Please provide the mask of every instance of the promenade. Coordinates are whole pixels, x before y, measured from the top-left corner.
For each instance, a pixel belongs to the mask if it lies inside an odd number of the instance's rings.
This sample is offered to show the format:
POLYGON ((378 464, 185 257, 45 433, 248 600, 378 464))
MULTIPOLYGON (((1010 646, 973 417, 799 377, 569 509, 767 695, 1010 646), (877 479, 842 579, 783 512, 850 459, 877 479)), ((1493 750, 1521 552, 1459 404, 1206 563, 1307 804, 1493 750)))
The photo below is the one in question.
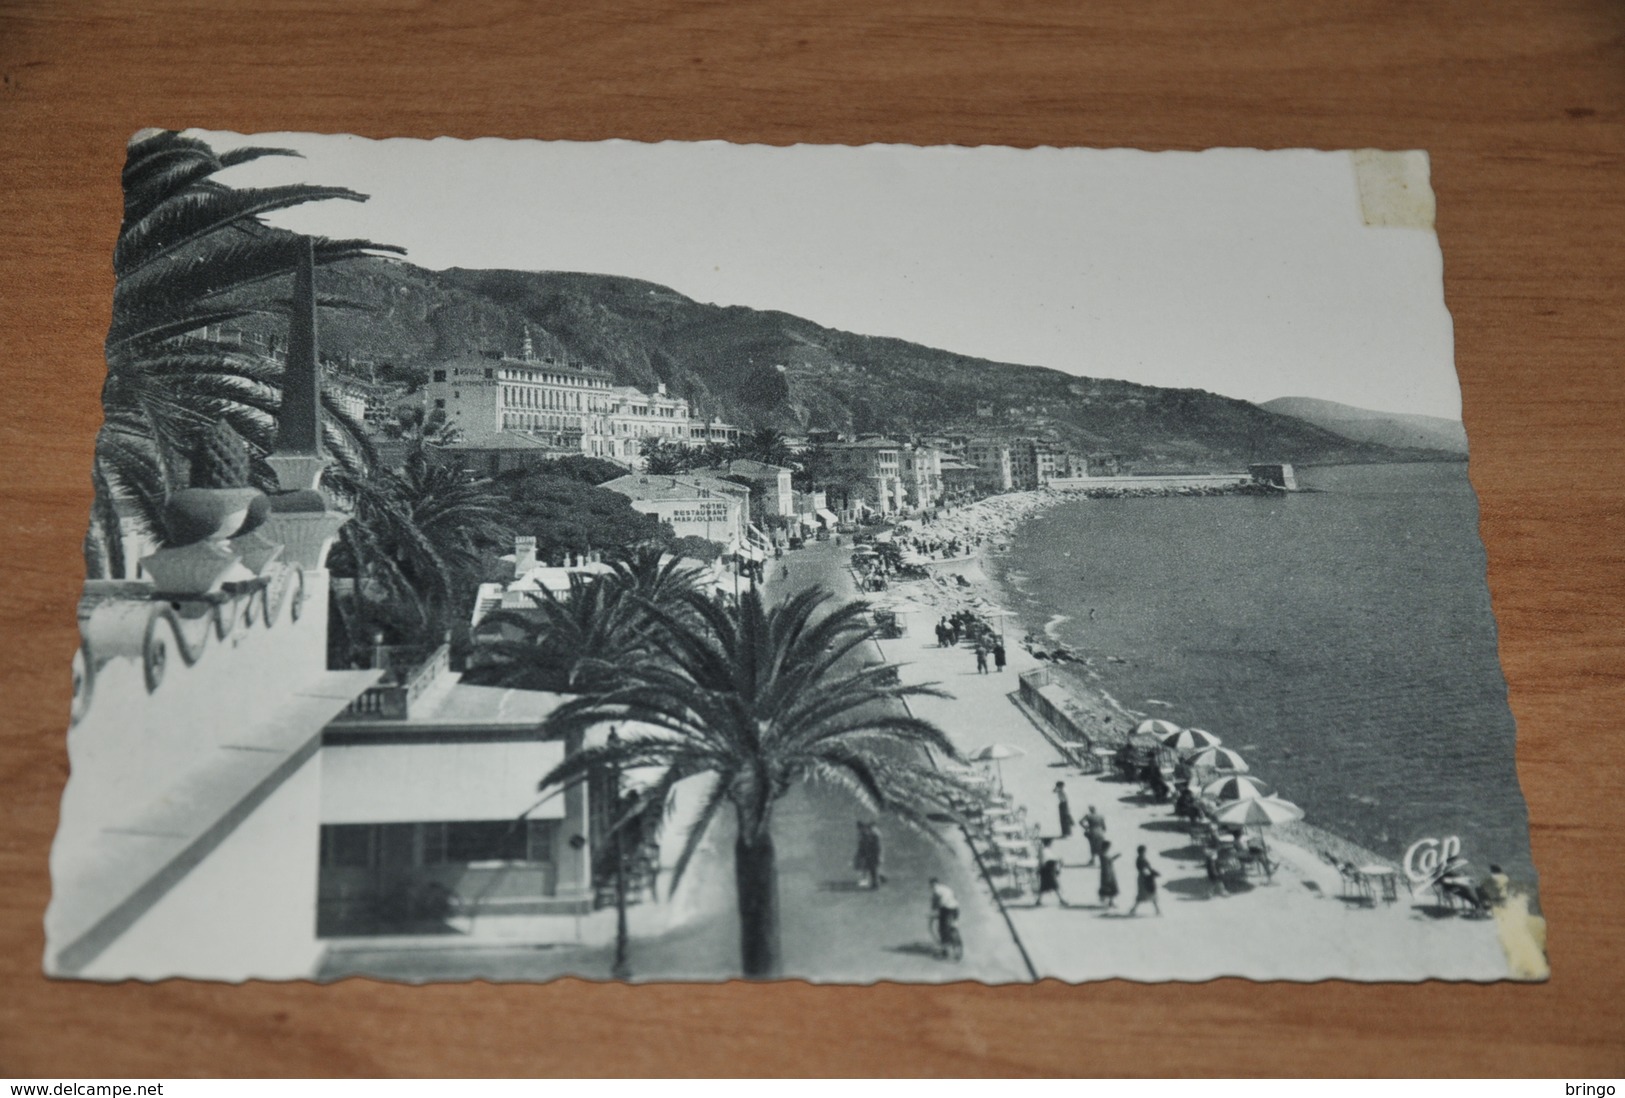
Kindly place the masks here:
MULTIPOLYGON (((1072 907, 1031 907, 1031 898, 1012 901, 1011 920, 1039 975, 1077 981, 1113 978, 1203 980, 1241 973, 1256 979, 1487 980, 1504 978, 1509 968, 1493 920, 1470 920, 1440 912, 1426 890, 1413 897, 1401 886, 1397 903, 1372 905, 1343 899, 1341 877, 1311 849, 1270 834, 1270 851, 1282 863, 1270 881, 1256 877, 1227 896, 1211 897, 1201 855, 1167 805, 1147 804, 1132 784, 1075 770, 1013 700, 1019 673, 1042 665, 1011 638, 1006 671, 979 675, 971 647, 938 648, 932 629, 941 612, 940 590, 918 581, 893 584, 884 600, 904 610, 910 635, 879 643, 906 683, 938 682, 954 699, 916 699, 915 713, 942 726, 966 754, 988 743, 1003 743, 1024 753, 1001 763, 1004 788, 1049 837, 1059 835, 1054 783, 1064 781, 1075 818, 1095 806, 1106 820, 1121 891, 1115 910, 1105 909, 1097 898, 1099 869, 1086 867, 1090 852, 1080 830, 1058 845, 1063 865, 1061 888, 1072 907), (1135 853, 1141 844, 1160 874, 1160 917, 1145 903, 1136 917, 1126 915, 1135 895, 1135 853)), ((1075 691, 1090 721, 1112 720, 1121 729, 1124 717, 1099 697, 1075 691)), ((989 593, 978 565, 963 569, 985 599, 989 593)))
MULTIPOLYGON (((957 831, 946 829, 947 848, 879 821, 886 883, 878 890, 858 889, 853 865, 857 819, 875 819, 843 790, 803 784, 788 792, 775 808, 773 828, 779 859, 784 975, 816 982, 869 983, 880 981, 945 982, 970 979, 996 983, 1030 980, 1029 971, 996 900, 983 881, 969 849, 957 831), (957 963, 936 958, 928 930, 929 878, 944 879, 961 899, 965 957, 957 963)), ((607 980, 612 967, 615 912, 606 908, 561 927, 561 917, 503 917, 482 919, 459 936, 340 943, 331 949, 319 979, 355 974, 416 981, 475 979, 532 981, 572 975, 607 980)), ((738 921, 734 904, 732 815, 720 813, 673 900, 666 899, 663 872, 661 901, 638 904, 629 911, 633 980, 721 980, 738 971, 738 921)), ((829 542, 816 542, 769 564, 768 595, 779 600, 809 586, 824 586, 843 600, 856 597, 843 552, 829 542)), ((678 835, 662 845, 673 852, 682 845, 678 835)))
MULTIPOLYGON (((972 584, 945 588, 927 581, 894 583, 882 600, 903 612, 910 634, 872 646, 909 683, 937 683, 952 699, 912 698, 912 711, 944 729, 965 754, 996 742, 1021 752, 1001 763, 1003 785, 1047 836, 1059 835, 1054 782, 1065 781, 1075 818, 1096 807, 1112 838, 1121 893, 1113 910, 1097 899, 1098 877, 1080 830, 1059 844, 1066 906, 1032 907, 1030 895, 998 902, 961 834, 947 829, 944 847, 879 821, 887 881, 879 890, 858 889, 852 865, 856 820, 872 818, 844 790, 802 785, 787 793, 775 810, 774 833, 778 844, 785 976, 820 982, 1026 982, 1031 972, 1072 982, 1100 979, 1203 980, 1241 973, 1256 979, 1485 980, 1505 978, 1508 966, 1493 920, 1470 920, 1440 912, 1427 893, 1373 905, 1344 898, 1341 877, 1310 848, 1275 833, 1268 840, 1279 867, 1271 880, 1252 878, 1225 896, 1211 896, 1202 858, 1166 805, 1147 804, 1133 785, 1073 769, 1014 700, 1020 673, 1042 665, 1018 644, 1008 643, 1005 672, 978 674, 973 649, 938 647, 932 629, 948 598, 989 608, 992 594, 976 560, 954 568, 972 584), (937 959, 928 934, 928 879, 945 879, 960 897, 966 956, 959 964, 937 959), (1136 848, 1143 844, 1160 874, 1160 915, 1147 904, 1133 917, 1136 848)), ((577 920, 572 929, 515 916, 484 920, 461 936, 343 944, 331 951, 321 979, 356 973, 410 980, 608 978, 613 956, 614 911, 603 910, 577 920)), ((725 979, 738 969, 738 930, 733 891, 732 816, 720 814, 676 898, 638 904, 630 913, 632 971, 634 980, 725 979)), ((855 596, 847 550, 824 541, 769 563, 768 594, 778 600, 815 584, 846 600, 855 596)), ((1088 723, 1126 720, 1099 695, 1074 690, 1088 723)))

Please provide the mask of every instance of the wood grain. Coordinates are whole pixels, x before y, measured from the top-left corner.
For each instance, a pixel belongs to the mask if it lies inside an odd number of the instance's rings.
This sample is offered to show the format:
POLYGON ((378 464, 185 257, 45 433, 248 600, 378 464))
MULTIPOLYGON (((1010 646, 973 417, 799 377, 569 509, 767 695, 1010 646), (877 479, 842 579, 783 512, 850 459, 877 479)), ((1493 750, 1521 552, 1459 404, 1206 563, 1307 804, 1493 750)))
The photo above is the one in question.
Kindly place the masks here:
POLYGON ((736 1074, 1529 1074, 1576 1077, 1625 1074, 1625 967, 1614 939, 1624 905, 1618 784, 1624 769, 1621 602, 1621 297, 1625 232, 1625 8, 1609 0, 1502 2, 1105 3, 636 0, 598 7, 481 1, 65 3, 9 1, 0 6, 0 367, 6 380, 0 489, 8 538, 0 580, 4 706, 0 711, 0 1075, 736 1074), (1554 976, 1547 986, 1139 985, 816 988, 800 984, 623 988, 570 981, 542 987, 337 985, 53 984, 39 976, 49 845, 65 770, 63 743, 92 436, 97 425, 124 139, 145 125, 409 135, 1060 145, 1428 148, 1431 152, 1472 461, 1550 933, 1554 976))

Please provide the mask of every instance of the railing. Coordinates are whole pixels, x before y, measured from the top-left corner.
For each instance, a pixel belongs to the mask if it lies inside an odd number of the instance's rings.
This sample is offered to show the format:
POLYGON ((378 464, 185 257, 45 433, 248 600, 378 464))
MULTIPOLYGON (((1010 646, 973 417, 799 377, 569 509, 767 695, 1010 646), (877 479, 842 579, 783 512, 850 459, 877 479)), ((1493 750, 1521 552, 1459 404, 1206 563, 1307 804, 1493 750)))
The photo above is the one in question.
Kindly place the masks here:
MULTIPOLYGON (((441 676, 449 671, 450 644, 441 644, 402 681, 375 685, 358 696, 339 716, 336 720, 404 720, 409 717, 412 703, 422 696, 441 676)), ((390 650, 385 661, 386 666, 398 659, 398 650, 390 650)))
POLYGON ((1104 730, 1091 730, 1085 727, 1083 713, 1064 684, 1057 682, 1055 672, 1049 668, 1038 668, 1019 674, 1019 697, 1025 707, 1048 726, 1048 731, 1066 747, 1080 755, 1087 755, 1096 745, 1119 746, 1123 737, 1104 730))

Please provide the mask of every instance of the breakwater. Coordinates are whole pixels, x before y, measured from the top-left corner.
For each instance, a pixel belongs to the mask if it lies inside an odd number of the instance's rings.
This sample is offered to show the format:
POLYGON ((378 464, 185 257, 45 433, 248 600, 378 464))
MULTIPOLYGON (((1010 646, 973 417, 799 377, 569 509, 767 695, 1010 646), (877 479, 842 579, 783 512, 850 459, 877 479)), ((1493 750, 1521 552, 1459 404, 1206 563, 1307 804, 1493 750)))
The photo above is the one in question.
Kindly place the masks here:
POLYGON ((1249 473, 1228 473, 1224 474, 1158 474, 1057 478, 1047 483, 1049 488, 1072 497, 1097 498, 1238 495, 1273 495, 1283 491, 1281 487, 1260 481, 1249 473))

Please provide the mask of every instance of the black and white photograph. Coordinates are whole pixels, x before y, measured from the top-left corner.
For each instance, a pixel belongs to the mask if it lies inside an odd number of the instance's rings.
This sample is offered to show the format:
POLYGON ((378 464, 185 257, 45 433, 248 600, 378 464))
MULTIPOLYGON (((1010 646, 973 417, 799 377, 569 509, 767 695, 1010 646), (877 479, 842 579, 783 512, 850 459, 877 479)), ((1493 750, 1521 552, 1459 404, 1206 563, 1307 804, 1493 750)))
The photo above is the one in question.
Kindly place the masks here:
POLYGON ((52 856, 44 972, 82 980, 707 981, 784 978, 834 984, 1136 980, 1546 980, 1544 920, 1486 578, 1426 151, 945 147, 396 139, 151 129, 129 140, 87 534, 65 789, 52 856))

